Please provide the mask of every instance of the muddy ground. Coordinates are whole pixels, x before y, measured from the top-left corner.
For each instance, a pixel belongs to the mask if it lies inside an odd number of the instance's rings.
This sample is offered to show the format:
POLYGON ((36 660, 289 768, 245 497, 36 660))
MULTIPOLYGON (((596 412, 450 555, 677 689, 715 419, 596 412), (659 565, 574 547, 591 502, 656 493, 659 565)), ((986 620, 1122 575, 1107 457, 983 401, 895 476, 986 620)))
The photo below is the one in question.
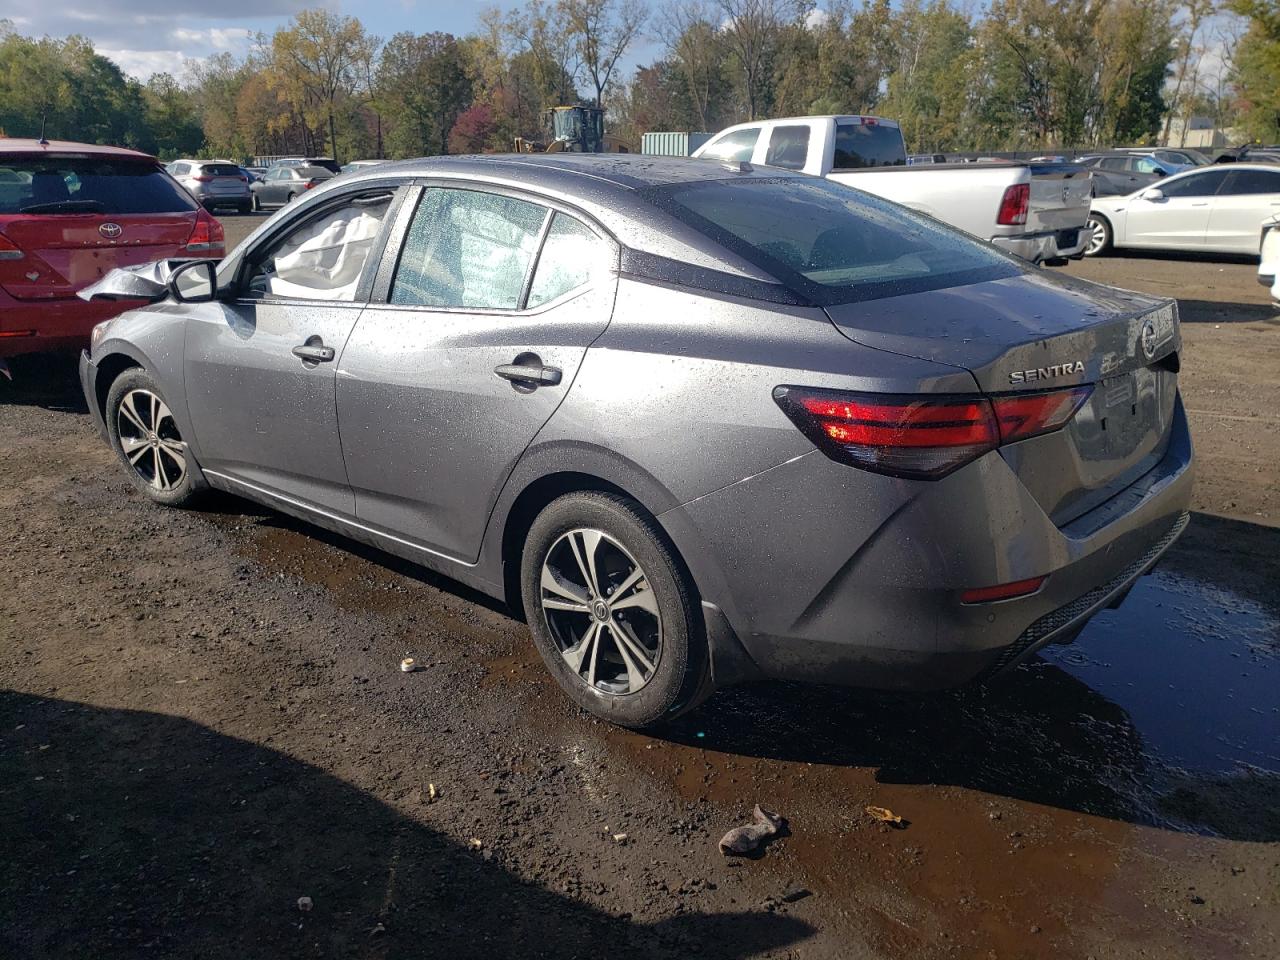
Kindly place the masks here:
POLYGON ((1054 649, 988 692, 914 700, 768 683, 723 692, 686 720, 649 736, 618 731, 571 710, 544 672, 520 623, 464 588, 240 501, 218 498, 200 512, 164 511, 139 500, 90 426, 67 363, 15 362, 16 384, 0 384, 0 585, 0 958, 552 957, 1277 957, 1280 945, 1280 320, 1247 264, 1118 258, 1069 266, 1071 272, 1181 297, 1186 345, 1183 384, 1200 458, 1194 522, 1162 567, 1070 647, 1054 649), (791 829, 757 860, 725 861, 715 842, 758 802, 786 815, 791 829), (906 817, 906 829, 890 829, 864 814, 871 803, 906 817), (396 670, 406 652, 428 665, 416 674, 396 670))

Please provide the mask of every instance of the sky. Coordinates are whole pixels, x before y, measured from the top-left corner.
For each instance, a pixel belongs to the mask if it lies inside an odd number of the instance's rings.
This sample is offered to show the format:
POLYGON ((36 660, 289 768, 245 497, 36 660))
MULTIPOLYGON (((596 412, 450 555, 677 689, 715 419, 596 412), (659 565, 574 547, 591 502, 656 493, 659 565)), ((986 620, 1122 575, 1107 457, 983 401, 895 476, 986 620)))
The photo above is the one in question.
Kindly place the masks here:
MULTIPOLYGON (((90 38, 99 52, 115 61, 126 73, 144 80, 158 71, 179 75, 186 59, 201 59, 223 51, 242 53, 249 47, 253 35, 283 25, 299 10, 324 6, 348 15, 358 15, 368 31, 385 39, 402 30, 418 33, 441 31, 462 35, 475 29, 481 10, 494 5, 505 9, 518 5, 514 0, 42 0, 0 0, 0 18, 12 21, 18 33, 61 38, 76 33, 90 38)), ((626 68, 652 60, 658 49, 648 38, 637 45, 627 58, 626 68)))

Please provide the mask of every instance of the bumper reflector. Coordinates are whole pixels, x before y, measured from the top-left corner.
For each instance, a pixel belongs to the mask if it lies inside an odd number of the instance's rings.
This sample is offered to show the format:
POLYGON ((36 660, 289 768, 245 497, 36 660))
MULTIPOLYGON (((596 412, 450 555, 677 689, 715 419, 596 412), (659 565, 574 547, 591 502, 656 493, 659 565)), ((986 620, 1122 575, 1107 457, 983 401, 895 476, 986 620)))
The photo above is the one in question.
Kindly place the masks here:
POLYGON ((994 586, 965 590, 961 597, 961 602, 965 604, 972 604, 999 601, 1029 595, 1038 591, 1047 578, 1043 576, 994 586))

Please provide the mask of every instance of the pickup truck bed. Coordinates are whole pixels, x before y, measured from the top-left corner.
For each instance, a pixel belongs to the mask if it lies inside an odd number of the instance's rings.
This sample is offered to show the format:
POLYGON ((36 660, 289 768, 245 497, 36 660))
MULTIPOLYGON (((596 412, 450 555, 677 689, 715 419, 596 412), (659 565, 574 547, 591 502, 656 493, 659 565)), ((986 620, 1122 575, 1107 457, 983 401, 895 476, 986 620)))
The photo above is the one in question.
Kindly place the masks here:
POLYGON ((1085 227, 1093 194, 1090 170, 1074 164, 1026 164, 1011 162, 948 163, 907 166, 901 134, 895 122, 872 117, 826 116, 763 121, 731 127, 712 138, 693 156, 779 166, 828 178, 925 213, 1035 263, 1083 257, 1088 235, 1085 227))

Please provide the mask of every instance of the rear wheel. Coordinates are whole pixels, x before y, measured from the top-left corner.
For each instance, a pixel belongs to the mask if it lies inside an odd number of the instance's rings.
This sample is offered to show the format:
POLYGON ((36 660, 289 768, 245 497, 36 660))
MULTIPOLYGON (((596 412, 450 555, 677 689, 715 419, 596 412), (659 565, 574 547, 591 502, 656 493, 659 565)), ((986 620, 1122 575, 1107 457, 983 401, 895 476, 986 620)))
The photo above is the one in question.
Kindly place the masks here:
POLYGON ((1090 232, 1085 251, 1085 256, 1097 256, 1108 252, 1112 246, 1112 231, 1109 222, 1103 217, 1096 215, 1091 215, 1087 221, 1085 229, 1090 232))
POLYGON ((121 374, 112 385, 108 395, 105 413, 110 443, 124 465, 132 484, 153 501, 167 506, 184 507, 194 500, 205 487, 203 475, 180 431, 169 407, 152 377, 140 368, 132 368, 121 374))
POLYGON ((252 202, 246 202, 238 205, 237 212, 242 215, 248 214, 250 212, 254 209, 252 202))
POLYGON ((252 195, 251 202, 251 209, 255 212, 261 212, 262 208, 260 200, 256 192, 252 195))
POLYGON ((631 499, 606 493, 582 492, 565 495, 548 505, 533 523, 526 541, 521 566, 522 600, 535 643, 550 672, 573 701, 596 716, 622 726, 644 727, 694 708, 709 694, 709 661, 699 602, 669 543, 654 520, 631 499))

